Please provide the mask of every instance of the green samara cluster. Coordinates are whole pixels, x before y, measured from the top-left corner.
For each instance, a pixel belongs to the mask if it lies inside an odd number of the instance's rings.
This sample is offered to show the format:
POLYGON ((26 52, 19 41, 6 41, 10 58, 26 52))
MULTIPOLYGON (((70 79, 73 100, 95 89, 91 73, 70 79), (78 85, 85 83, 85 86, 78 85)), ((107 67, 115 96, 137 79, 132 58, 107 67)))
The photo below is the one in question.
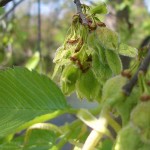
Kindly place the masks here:
MULTIPOLYGON (((103 87, 102 94, 102 105, 107 107, 111 109, 113 114, 117 114, 121 117, 122 123, 122 129, 118 132, 117 137, 117 138, 113 147, 113 150, 149 150, 150 148, 150 81, 149 83, 150 75, 149 71, 148 69, 147 73, 141 72, 139 72, 138 77, 138 82, 137 86, 135 86, 129 96, 125 95, 122 90, 122 88, 129 80, 121 75, 118 75, 114 77, 107 80, 103 87)), ((139 64, 138 60, 136 63, 139 64)))
POLYGON ((133 89, 129 96, 124 94, 122 88, 137 71, 141 63, 141 60, 145 58, 145 53, 141 53, 137 51, 137 49, 120 42, 119 35, 118 37, 117 33, 111 30, 99 19, 99 15, 105 14, 107 13, 107 9, 105 4, 100 4, 95 7, 93 6, 89 7, 85 5, 82 5, 82 9, 87 21, 87 25, 83 25, 80 16, 77 14, 73 16, 72 23, 67 37, 63 45, 59 47, 57 51, 54 59, 55 67, 53 77, 58 77, 62 91, 65 95, 69 95, 74 92, 82 99, 84 98, 90 101, 96 100, 96 101, 100 102, 104 110, 106 109, 114 115, 120 116, 122 121, 122 129, 117 133, 117 137, 112 150, 150 150, 150 80, 150 70, 146 73, 142 72, 139 72, 138 77, 138 84, 133 89), (131 63, 129 69, 122 70, 122 63, 119 55, 123 55, 135 58, 131 63))
POLYGON ((122 64, 120 59, 119 54, 125 55, 133 57, 137 55, 137 51, 120 42, 118 35, 113 31, 106 27, 104 23, 99 20, 99 15, 107 13, 107 9, 105 4, 101 4, 99 5, 90 7, 82 4, 82 9, 87 21, 87 25, 83 25, 80 16, 77 14, 73 16, 72 23, 65 41, 62 46, 59 47, 56 52, 55 57, 53 61, 56 65, 54 70, 53 77, 58 76, 60 80, 60 84, 62 91, 65 95, 69 95, 75 91, 80 99, 85 98, 91 101, 95 100, 100 101, 101 97, 102 87, 106 80, 114 75, 120 74, 122 70, 122 64), (129 50, 127 53, 127 48, 129 50))
POLYGON ((150 148, 150 108, 150 101, 146 101, 148 102, 142 102, 138 103, 136 107, 133 110, 131 114, 130 120, 127 125, 122 128, 117 137, 116 143, 115 144, 113 150, 149 150, 150 148))

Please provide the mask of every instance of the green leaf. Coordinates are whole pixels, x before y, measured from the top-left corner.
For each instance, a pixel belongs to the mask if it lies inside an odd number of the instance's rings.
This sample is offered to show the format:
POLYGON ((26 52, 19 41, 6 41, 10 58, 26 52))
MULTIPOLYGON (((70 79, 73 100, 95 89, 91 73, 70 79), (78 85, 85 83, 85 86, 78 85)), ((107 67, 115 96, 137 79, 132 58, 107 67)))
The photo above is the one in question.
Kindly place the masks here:
POLYGON ((91 11, 90 11, 92 15, 101 14, 107 14, 107 7, 105 3, 101 3, 99 4, 98 4, 92 8, 91 7, 91 11))
POLYGON ((100 44, 96 43, 96 48, 95 49, 97 50, 101 63, 105 65, 106 64, 107 64, 106 56, 105 55, 105 50, 100 44))
POLYGON ((54 70, 52 75, 52 79, 53 79, 58 75, 59 76, 60 75, 62 71, 64 66, 67 65, 69 65, 71 63, 70 59, 62 59, 62 61, 55 64, 54 70))
POLYGON ((116 109, 119 114, 120 115, 122 119, 122 123, 123 125, 127 124, 130 118, 131 114, 131 112, 136 105, 139 99, 140 95, 139 89, 138 88, 134 88, 131 94, 129 94, 131 95, 127 97, 125 101, 122 101, 116 105, 116 109))
POLYGON ((96 100, 96 99, 99 94, 101 90, 101 86, 97 79, 95 77, 95 75, 94 75, 92 70, 90 69, 86 72, 81 74, 81 75, 78 79, 76 83, 76 92, 80 99, 81 98, 85 98, 90 101, 96 100))
POLYGON ((27 129, 25 134, 22 133, 21 135, 17 136, 11 141, 9 143, 5 143, 0 145, 0 149, 7 150, 40 150, 51 149, 55 147, 56 141, 59 137, 62 131, 61 132, 60 128, 55 125, 48 123, 38 123, 31 126, 27 129))
POLYGON ((54 59, 53 60, 54 63, 61 61, 64 56, 66 55, 67 51, 65 51, 63 46, 61 47, 60 47, 56 50, 54 59))
POLYGON ((137 149, 141 150, 139 149, 144 150, 149 150, 147 149, 143 149, 143 145, 147 145, 143 143, 142 143, 140 139, 140 135, 137 129, 138 128, 135 128, 130 122, 128 125, 122 128, 117 137, 117 139, 114 146, 113 150, 137 150, 137 149))
POLYGON ((108 65, 109 64, 105 64, 105 65, 101 63, 99 56, 95 53, 96 54, 93 54, 92 68, 93 72, 95 75, 95 76, 100 83, 105 83, 106 80, 112 76, 112 72, 108 65))
POLYGON ((103 87, 102 92, 102 99, 104 103, 110 103, 108 104, 112 103, 111 104, 115 102, 117 102, 118 98, 117 100, 118 97, 121 99, 119 99, 122 103, 123 99, 124 98, 121 98, 120 98, 120 94, 121 96, 122 97, 123 94, 122 93, 122 88, 125 84, 127 80, 127 79, 121 76, 122 75, 118 75, 114 77, 109 79, 110 80, 107 80, 103 87))
POLYGON ((97 29, 97 36, 99 41, 102 46, 106 49, 117 51, 118 51, 119 42, 119 38, 116 32, 113 31, 106 27, 101 27, 97 29))
POLYGON ((55 55, 55 56, 53 60, 54 63, 62 62, 61 63, 63 62, 63 59, 67 59, 70 58, 71 55, 75 48, 75 47, 76 46, 67 44, 66 46, 62 46, 57 49, 55 55))
POLYGON ((136 57, 138 54, 138 50, 135 48, 127 45, 123 43, 122 42, 119 46, 119 54, 122 55, 130 57, 136 57))
POLYGON ((62 113, 57 110, 59 110, 63 111, 63 110, 68 108, 66 101, 64 96, 60 90, 50 79, 43 75, 41 75, 34 71, 30 71, 24 68, 23 68, 17 67, 19 68, 9 69, 0 72, 0 127, 0 135, 1 137, 12 133, 15 133, 18 127, 23 126, 26 122, 26 126, 24 126, 24 129, 28 125, 27 122, 31 122, 30 123, 29 125, 40 122, 42 120, 41 116, 44 115, 43 121, 44 120, 45 120, 58 115, 62 113), (35 118, 34 122, 31 121, 35 118))
POLYGON ((1 144, 0 147, 1 150, 22 150, 22 145, 20 143, 12 142, 10 143, 1 144))
POLYGON ((30 132, 30 136, 26 144, 24 149, 27 150, 43 150, 52 148, 55 144, 57 139, 57 134, 56 136, 55 130, 52 131, 47 128, 49 128, 48 123, 46 128, 44 128, 44 125, 42 128, 38 128, 32 129, 32 132, 30 132))
POLYGON ((122 70, 122 64, 121 60, 119 56, 116 52, 110 50, 106 50, 105 52, 107 61, 109 66, 114 74, 117 75, 115 74, 120 74, 122 70))
POLYGON ((102 142, 101 142, 98 148, 98 150, 111 150, 113 146, 113 142, 109 139, 106 139, 102 142))
POLYGON ((0 7, 0 15, 2 15, 5 11, 6 10, 2 7, 0 7))
POLYGON ((98 55, 100 60, 102 64, 107 64, 105 53, 105 48, 101 46, 101 45, 98 39, 98 36, 95 31, 91 33, 90 33, 88 37, 88 42, 87 40, 88 44, 88 45, 92 51, 93 53, 93 51, 98 55))
POLYGON ((135 126, 142 130, 143 131, 145 129, 150 127, 150 108, 149 110, 150 106, 150 101, 146 102, 142 102, 137 105, 133 110, 131 114, 131 120, 134 125, 135 126))
POLYGON ((75 84, 79 76, 80 72, 80 71, 77 66, 73 64, 70 64, 66 66, 63 71, 61 77, 60 81, 61 85, 62 92, 66 95, 70 95, 75 89, 75 84))

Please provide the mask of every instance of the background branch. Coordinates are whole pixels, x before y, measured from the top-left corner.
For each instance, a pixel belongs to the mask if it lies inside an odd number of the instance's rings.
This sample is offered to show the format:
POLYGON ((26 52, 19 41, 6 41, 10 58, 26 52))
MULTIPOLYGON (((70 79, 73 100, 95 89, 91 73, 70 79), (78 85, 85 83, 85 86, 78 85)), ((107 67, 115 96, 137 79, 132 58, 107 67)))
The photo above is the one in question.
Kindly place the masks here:
POLYGON ((4 6, 11 1, 13 0, 0 0, 0 7, 3 7, 4 6))
POLYGON ((147 55, 141 64, 138 70, 128 83, 124 86, 123 87, 123 91, 126 95, 130 95, 131 92, 136 83, 137 83, 138 77, 139 72, 141 71, 145 73, 147 72, 148 67, 150 63, 150 48, 149 46, 148 54, 147 55))
POLYGON ((41 0, 36 1, 38 2, 38 33, 37 38, 38 36, 37 41, 37 50, 39 51, 40 55, 41 58, 41 0))
POLYGON ((25 0, 20 0, 20 1, 15 3, 11 9, 4 14, 5 15, 0 16, 0 20, 2 20, 7 17, 10 13, 14 11, 14 10, 20 3, 24 1, 25 0))
POLYGON ((81 3, 80 0, 74 0, 75 5, 76 3, 77 8, 77 12, 79 15, 82 21, 83 26, 84 25, 88 25, 88 23, 85 15, 83 14, 82 9, 81 3))

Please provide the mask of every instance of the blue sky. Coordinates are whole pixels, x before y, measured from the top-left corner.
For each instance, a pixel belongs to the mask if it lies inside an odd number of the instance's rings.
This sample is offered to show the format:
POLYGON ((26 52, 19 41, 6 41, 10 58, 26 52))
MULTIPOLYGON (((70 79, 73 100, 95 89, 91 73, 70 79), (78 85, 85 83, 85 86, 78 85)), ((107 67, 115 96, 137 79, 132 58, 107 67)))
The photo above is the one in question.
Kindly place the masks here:
MULTIPOLYGON (((58 6, 59 5, 59 6, 63 4, 64 0, 59 0, 59 4, 57 2, 53 2, 51 1, 47 4, 41 3, 41 14, 49 14, 55 10, 56 10, 56 9, 58 6)), ((30 13, 33 15, 37 14, 37 3, 35 3, 31 5, 31 9, 30 13)), ((150 0, 144 0, 146 6, 149 12, 150 12, 150 0)), ((8 7, 7 5, 7 11, 12 5, 12 3, 9 3, 8 7)), ((27 2, 29 0, 25 0, 23 3, 27 2)), ((92 0, 95 1, 99 1, 97 0, 92 0)), ((20 0, 15 0, 18 1, 20 0)), ((42 2, 43 0, 40 1, 42 2)))
POLYGON ((150 13, 150 0, 144 0, 147 8, 150 13))
MULTIPOLYGON (((59 4, 58 3, 50 2, 48 3, 50 4, 46 4, 42 3, 41 6, 41 13, 44 14, 48 14, 53 11, 58 7, 58 5, 62 5, 63 4, 63 0, 59 0, 59 4)), ((146 6, 149 12, 150 12, 150 0, 144 0, 146 6)), ((37 4, 35 4, 31 7, 34 8, 30 10, 32 10, 31 13, 33 14, 37 12, 35 11, 37 7, 37 4)), ((98 0, 94 0, 96 1, 98 0)))

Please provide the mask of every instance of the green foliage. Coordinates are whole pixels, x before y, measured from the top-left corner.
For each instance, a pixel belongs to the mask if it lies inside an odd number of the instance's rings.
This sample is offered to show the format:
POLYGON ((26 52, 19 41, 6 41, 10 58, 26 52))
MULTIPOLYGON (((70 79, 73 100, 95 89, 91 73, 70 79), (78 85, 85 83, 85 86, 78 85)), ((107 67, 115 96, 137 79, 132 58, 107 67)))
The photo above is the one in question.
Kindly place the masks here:
POLYGON ((101 45, 106 49, 107 49, 111 50, 116 51, 118 50, 119 42, 119 38, 117 34, 118 33, 116 33, 113 31, 105 27, 100 27, 99 29, 98 27, 97 33, 98 39, 101 45))
MULTIPOLYGON (((15 68, 13 69, 9 69, 0 72, 0 108, 1 106, 0 113, 0 133, 1 137, 5 136, 6 135, 14 133, 23 129, 28 126, 34 124, 32 123, 40 122, 40 118, 38 119, 39 116, 52 113, 59 110, 64 110, 68 108, 68 106, 63 95, 57 86, 49 79, 45 76, 43 75, 39 75, 37 72, 33 71, 31 72, 26 69, 22 68, 15 68), (35 122, 31 120, 36 119, 35 122), (26 122, 30 122, 29 124, 26 122)), ((50 119, 45 116, 43 116, 43 120, 45 118, 50 119)))
POLYGON ((140 93, 139 93, 138 89, 134 89, 129 98, 128 96, 124 101, 122 101, 116 105, 117 112, 118 112, 122 119, 122 123, 123 125, 127 124, 130 119, 130 115, 134 107, 137 105, 139 98, 140 93))
POLYGON ((92 64, 93 74, 94 72, 96 79, 97 77, 97 80, 103 84, 104 84, 106 80, 112 76, 112 72, 109 66, 107 65, 109 64, 103 64, 100 60, 100 59, 97 54, 94 54, 93 57, 94 58, 92 64))
POLYGON ((78 69, 75 65, 69 64, 71 65, 66 66, 66 67, 63 71, 61 78, 61 85, 63 93, 67 95, 68 94, 69 94, 74 91, 75 87, 75 84, 77 80, 79 75, 80 75, 80 71, 78 69))
POLYGON ((136 126, 141 130, 145 129, 150 127, 150 111, 149 106, 150 108, 150 102, 145 103, 143 102, 142 102, 136 106, 132 112, 131 117, 131 119, 134 125, 136 126))
POLYGON ((119 46, 119 54, 130 57, 136 57, 138 54, 138 52, 136 48, 129 46, 123 43, 122 42, 119 46))
POLYGON ((136 128, 135 128, 131 125, 129 123, 129 125, 125 127, 120 131, 118 136, 117 141, 114 147, 114 150, 134 150, 139 149, 143 147, 143 143, 140 140, 140 136, 136 128))
POLYGON ((24 139, 24 149, 41 149, 56 148, 55 145, 55 144, 57 141, 57 137, 60 135, 61 131, 58 127, 50 123, 39 123, 35 124, 29 127, 26 132, 24 139), (40 135, 42 135, 38 137, 40 138, 37 138, 39 134, 40 135))
MULTIPOLYGON (((92 150, 96 149, 101 150, 149 150, 150 144, 150 87, 149 77, 150 79, 149 67, 147 72, 142 70, 136 74, 139 66, 146 55, 148 50, 147 46, 140 50, 121 42, 122 37, 117 33, 108 28, 102 21, 103 15, 107 13, 107 7, 105 3, 101 3, 94 6, 89 6, 82 4, 81 8, 87 20, 87 25, 83 25, 80 17, 80 13, 73 16, 71 25, 63 44, 57 49, 54 60, 55 66, 52 78, 59 82, 60 89, 51 79, 32 70, 38 67, 42 55, 38 52, 34 52, 28 60, 24 62, 26 68, 20 67, 9 68, 4 70, 0 70, 0 149, 5 150, 57 150, 61 150, 66 143, 71 143, 75 150, 92 150), (97 107, 94 109, 76 109, 72 108, 68 105, 64 95, 68 96, 75 92, 79 99, 85 99, 91 102, 96 101, 97 107), (75 120, 58 126, 48 121, 65 113, 69 113, 75 115, 75 120), (122 63, 120 55, 128 56, 133 60, 128 69, 123 70, 122 63), (122 87, 131 86, 131 79, 138 83, 133 85, 131 93, 122 87), (120 122, 115 118, 119 116, 120 122), (115 137, 113 132, 115 132, 115 137)), ((11 53, 5 52, 5 48, 11 44, 16 37, 10 36, 14 29, 15 23, 6 25, 6 27, 2 25, 2 31, 5 27, 7 34, 1 35, 0 52, 0 61, 3 67, 8 63, 12 57, 11 53), (6 57, 8 62, 4 62, 6 57)), ((127 1, 118 7, 117 11, 122 11, 130 6, 131 2, 127 1)), ((22 39, 26 37, 26 33, 20 34, 21 31, 16 29, 21 37, 19 42, 22 43, 22 39)), ((127 24, 131 25, 129 20, 126 17, 127 24)), ((0 14, 2 13, 3 9, 0 9, 0 14)), ((56 38, 59 38, 60 32, 56 38)))
POLYGON ((107 139, 102 143, 101 143, 99 147, 97 148, 100 150, 108 150, 112 149, 113 143, 111 140, 107 139))
POLYGON ((30 70, 35 69, 38 64, 40 60, 40 56, 39 52, 35 52, 33 56, 26 62, 25 67, 29 69, 30 70))
POLYGON ((116 100, 116 94, 117 96, 119 92, 120 94, 122 86, 126 83, 127 79, 119 75, 117 76, 116 76, 106 81, 105 85, 103 87, 102 97, 103 101, 109 100, 111 101, 116 100))
POLYGON ((76 85, 76 90, 78 97, 82 99, 82 98, 86 98, 91 101, 94 100, 95 100, 101 96, 100 93, 101 89, 101 85, 100 84, 95 77, 92 70, 88 70, 87 72, 82 74, 78 79, 76 85), (92 92, 91 90, 92 88, 92 92))
POLYGON ((100 4, 95 5, 97 6, 93 6, 93 9, 92 7, 90 11, 92 15, 101 14, 106 14, 107 12, 106 4, 104 3, 100 3, 100 4))
POLYGON ((5 9, 4 11, 4 8, 0 7, 0 15, 4 13, 5 9))
POLYGON ((120 73, 122 70, 122 65, 121 60, 118 54, 117 53, 110 50, 111 51, 108 50, 104 53, 106 53, 106 57, 108 64, 114 75, 120 74, 120 73))

